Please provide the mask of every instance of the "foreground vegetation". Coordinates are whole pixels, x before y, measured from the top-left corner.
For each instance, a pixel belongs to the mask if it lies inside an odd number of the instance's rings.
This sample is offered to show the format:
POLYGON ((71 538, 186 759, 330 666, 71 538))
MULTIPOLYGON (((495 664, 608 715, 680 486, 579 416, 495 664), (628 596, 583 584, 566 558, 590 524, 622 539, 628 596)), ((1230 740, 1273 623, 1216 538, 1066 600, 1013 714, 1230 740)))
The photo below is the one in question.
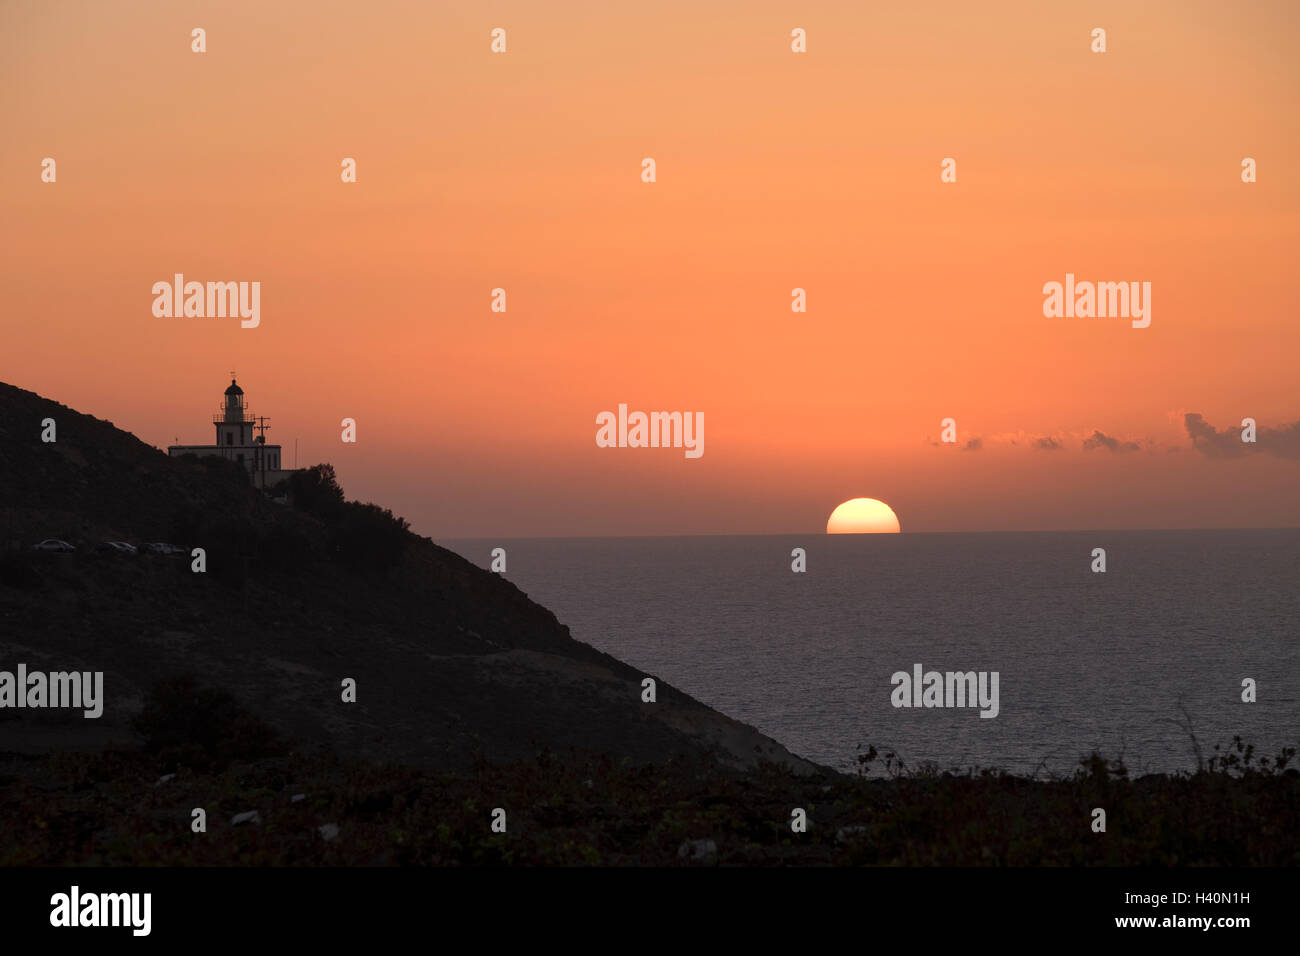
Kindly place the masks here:
POLYGON ((858 775, 798 776, 769 765, 752 774, 732 773, 701 761, 639 766, 594 755, 538 753, 534 760, 453 773, 339 760, 329 755, 299 753, 218 692, 183 679, 156 688, 137 725, 147 745, 140 751, 0 758, 0 865, 946 865, 1283 866, 1300 864, 1300 774, 1290 767, 1295 749, 1261 760, 1240 740, 1209 758, 1196 773, 1131 779, 1123 765, 1092 754, 1068 777, 1034 780, 988 771, 909 771, 891 753, 863 752, 858 775), (192 809, 206 809, 207 833, 191 832, 192 809), (807 831, 796 834, 790 824, 795 807, 807 811, 807 831), (491 832, 493 809, 505 809, 507 833, 491 832), (1106 809, 1106 833, 1092 830, 1092 810, 1106 809), (232 826, 232 819, 255 809, 258 821, 232 826), (201 708, 203 724, 185 715, 201 708))

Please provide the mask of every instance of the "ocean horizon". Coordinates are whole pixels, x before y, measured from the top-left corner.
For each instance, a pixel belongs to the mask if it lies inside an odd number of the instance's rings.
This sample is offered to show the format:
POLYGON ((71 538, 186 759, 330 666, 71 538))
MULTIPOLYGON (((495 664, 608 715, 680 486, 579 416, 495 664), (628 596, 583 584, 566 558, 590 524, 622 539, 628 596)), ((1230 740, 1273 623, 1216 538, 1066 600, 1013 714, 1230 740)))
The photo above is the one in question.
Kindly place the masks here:
POLYGON ((801 756, 849 772, 868 745, 898 753, 910 767, 997 768, 1017 773, 1069 773, 1091 751, 1124 760, 1133 774, 1188 771, 1238 735, 1266 757, 1291 744, 1300 721, 1300 649, 1293 635, 1300 612, 1300 528, 1115 531, 909 532, 897 535, 720 535, 445 539, 438 543, 488 569, 494 547, 506 550, 506 577, 568 625, 574 637, 619 658, 768 734, 801 756), (893 676, 919 667, 922 672, 996 674, 996 716, 988 706, 897 706, 893 676), (792 572, 793 549, 805 549, 806 572, 792 572), (1093 572, 1095 548, 1106 550, 1106 572, 1093 572), (1256 702, 1243 702, 1243 680, 1254 681, 1256 702))

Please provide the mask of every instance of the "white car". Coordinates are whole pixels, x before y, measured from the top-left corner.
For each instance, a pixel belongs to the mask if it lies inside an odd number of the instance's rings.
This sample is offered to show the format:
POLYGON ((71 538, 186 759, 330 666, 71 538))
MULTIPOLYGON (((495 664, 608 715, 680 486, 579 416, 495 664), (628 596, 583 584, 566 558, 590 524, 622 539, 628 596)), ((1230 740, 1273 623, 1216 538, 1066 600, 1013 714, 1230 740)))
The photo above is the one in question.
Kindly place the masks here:
POLYGON ((161 542, 153 542, 145 544, 145 547, 149 553, 163 555, 175 555, 187 553, 185 548, 172 544, 161 542))
POLYGON ((57 539, 45 539, 34 546, 34 550, 57 552, 73 552, 77 549, 72 545, 64 541, 57 539))

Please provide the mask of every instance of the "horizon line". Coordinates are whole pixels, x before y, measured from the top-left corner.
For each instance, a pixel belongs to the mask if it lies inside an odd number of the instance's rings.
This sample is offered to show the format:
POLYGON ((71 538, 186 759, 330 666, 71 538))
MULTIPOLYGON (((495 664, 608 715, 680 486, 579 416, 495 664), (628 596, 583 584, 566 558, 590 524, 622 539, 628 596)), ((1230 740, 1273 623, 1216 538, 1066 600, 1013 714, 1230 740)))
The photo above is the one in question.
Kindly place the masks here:
POLYGON ((751 532, 690 532, 659 534, 534 535, 446 536, 419 535, 437 541, 558 540, 582 540, 708 537, 787 537, 812 535, 830 538, 893 538, 907 536, 992 534, 1134 533, 1172 533, 1260 531, 1300 531, 1300 526, 1252 526, 1248 527, 1137 528, 1072 528, 1021 530, 1008 529, 965 531, 925 531, 889 533, 829 534, 825 531, 751 532))

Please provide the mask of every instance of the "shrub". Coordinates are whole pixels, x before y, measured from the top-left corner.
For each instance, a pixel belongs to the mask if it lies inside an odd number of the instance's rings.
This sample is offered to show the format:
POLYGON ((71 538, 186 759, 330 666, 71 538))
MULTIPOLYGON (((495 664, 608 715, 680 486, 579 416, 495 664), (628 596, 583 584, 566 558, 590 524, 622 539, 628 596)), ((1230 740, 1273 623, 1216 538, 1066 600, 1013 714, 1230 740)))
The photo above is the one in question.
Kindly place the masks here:
POLYGON ((409 542, 409 523, 389 510, 370 503, 346 502, 331 534, 332 549, 341 560, 355 568, 375 567, 384 568, 391 567, 400 561, 409 542))
POLYGON ((293 473, 289 480, 289 491, 294 507, 301 511, 327 521, 337 516, 344 506, 344 493, 336 478, 332 465, 323 463, 293 473))
POLYGON ((220 771, 233 760, 250 760, 282 753, 284 748, 277 732, 262 720, 246 711, 229 692, 200 685, 193 675, 185 675, 156 682, 147 695, 142 711, 133 722, 134 729, 144 738, 144 750, 157 756, 169 767, 181 765, 203 771, 220 771))

